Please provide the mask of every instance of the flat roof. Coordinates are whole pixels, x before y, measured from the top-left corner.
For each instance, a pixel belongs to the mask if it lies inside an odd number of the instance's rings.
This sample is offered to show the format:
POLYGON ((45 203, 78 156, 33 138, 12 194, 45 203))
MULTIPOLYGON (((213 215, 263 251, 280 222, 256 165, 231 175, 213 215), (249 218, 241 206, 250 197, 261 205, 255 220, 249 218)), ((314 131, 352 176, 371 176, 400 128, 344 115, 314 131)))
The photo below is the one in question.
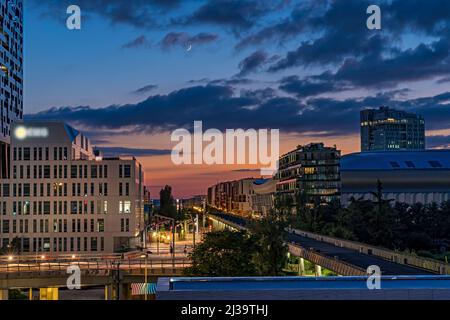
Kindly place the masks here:
MULTIPOLYGON (((240 290, 283 290, 306 289, 310 290, 321 289, 367 289, 367 281, 368 277, 365 276, 339 277, 213 277, 178 277, 169 279, 169 291, 209 291, 240 290)), ((425 275, 421 276, 381 276, 381 289, 450 289, 450 276, 434 275, 425 275)))
POLYGON ((442 170, 442 169, 446 170, 450 169, 450 150, 421 150, 419 151, 372 151, 348 154, 341 157, 341 171, 375 170, 442 170))

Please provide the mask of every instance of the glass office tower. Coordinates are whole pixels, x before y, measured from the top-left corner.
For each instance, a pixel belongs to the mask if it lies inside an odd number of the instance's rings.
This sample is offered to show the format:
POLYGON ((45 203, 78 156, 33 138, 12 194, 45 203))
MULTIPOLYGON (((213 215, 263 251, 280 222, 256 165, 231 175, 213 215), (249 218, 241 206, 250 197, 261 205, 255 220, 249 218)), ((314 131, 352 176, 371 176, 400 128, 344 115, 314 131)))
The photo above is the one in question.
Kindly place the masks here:
POLYGON ((381 107, 378 109, 370 109, 362 110, 360 114, 361 122, 361 151, 380 151, 411 150, 420 150, 425 149, 425 130, 424 119, 419 115, 385 107, 381 107))
POLYGON ((0 82, 1 84, 0 95, 0 178, 8 178, 9 170, 9 162, 11 126, 13 121, 23 119, 23 0, 0 0, 1 11, 0 12, 0 38, 1 42, 0 51, 0 82))

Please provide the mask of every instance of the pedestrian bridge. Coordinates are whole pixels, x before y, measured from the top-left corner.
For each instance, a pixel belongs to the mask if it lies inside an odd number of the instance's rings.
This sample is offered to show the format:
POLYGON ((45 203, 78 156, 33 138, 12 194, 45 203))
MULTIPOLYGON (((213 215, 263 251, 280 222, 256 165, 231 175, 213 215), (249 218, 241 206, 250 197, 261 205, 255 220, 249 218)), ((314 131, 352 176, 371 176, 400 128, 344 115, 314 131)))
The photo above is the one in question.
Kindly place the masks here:
POLYGON ((111 298, 120 286, 121 298, 127 298, 132 283, 143 283, 147 278, 156 282, 157 277, 182 275, 184 269, 191 264, 187 258, 143 258, 139 252, 134 255, 84 256, 66 256, 62 255, 49 257, 43 256, 9 256, 0 258, 0 299, 7 297, 7 290, 12 289, 55 288, 67 287, 67 280, 71 273, 68 268, 75 266, 79 268, 81 276, 81 287, 105 286, 105 296, 111 298))

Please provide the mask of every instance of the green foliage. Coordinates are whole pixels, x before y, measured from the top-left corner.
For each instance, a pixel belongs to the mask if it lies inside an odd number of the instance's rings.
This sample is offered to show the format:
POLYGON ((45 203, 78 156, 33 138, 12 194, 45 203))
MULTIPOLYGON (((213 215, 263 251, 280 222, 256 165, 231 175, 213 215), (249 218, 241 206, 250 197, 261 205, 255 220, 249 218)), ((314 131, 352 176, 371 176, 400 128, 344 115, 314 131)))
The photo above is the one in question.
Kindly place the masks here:
POLYGON ((22 290, 14 289, 10 289, 9 291, 9 295, 8 299, 11 300, 28 300, 28 296, 21 291, 22 290))
POLYGON ((185 273, 190 276, 251 276, 256 274, 256 269, 252 259, 256 249, 254 240, 251 236, 244 232, 223 231, 211 232, 206 235, 203 242, 196 246, 195 250, 190 255, 192 266, 186 269, 185 273))
POLYGON ((319 204, 312 207, 302 203, 300 195, 296 205, 297 213, 291 222, 293 226, 304 230, 356 241, 402 251, 419 251, 423 255, 438 257, 445 260, 447 250, 450 246, 450 202, 445 202, 440 205, 434 203, 426 205, 419 203, 412 205, 401 203, 395 203, 390 199, 384 199, 382 184, 378 181, 376 191, 372 193, 374 200, 352 199, 348 207, 342 208, 335 203, 325 205, 319 204))
POLYGON ((160 209, 159 213, 164 216, 176 219, 178 214, 176 208, 174 199, 172 195, 172 189, 170 186, 166 185, 163 189, 160 190, 160 209))
POLYGON ((270 212, 268 216, 260 220, 253 222, 250 226, 250 233, 243 232, 225 231, 213 232, 206 234, 203 242, 197 246, 190 256, 192 263, 191 267, 186 269, 186 274, 193 276, 249 276, 253 275, 272 276, 284 274, 283 269, 286 265, 288 249, 285 243, 286 237, 286 233, 285 229, 287 225, 286 220, 283 216, 275 212, 270 212))
POLYGON ((266 276, 276 276, 281 274, 285 264, 286 266, 288 249, 285 243, 286 237, 287 235, 285 230, 287 226, 286 219, 280 214, 272 210, 266 217, 252 223, 250 227, 258 250, 255 252, 253 260, 257 269, 258 274, 266 276))

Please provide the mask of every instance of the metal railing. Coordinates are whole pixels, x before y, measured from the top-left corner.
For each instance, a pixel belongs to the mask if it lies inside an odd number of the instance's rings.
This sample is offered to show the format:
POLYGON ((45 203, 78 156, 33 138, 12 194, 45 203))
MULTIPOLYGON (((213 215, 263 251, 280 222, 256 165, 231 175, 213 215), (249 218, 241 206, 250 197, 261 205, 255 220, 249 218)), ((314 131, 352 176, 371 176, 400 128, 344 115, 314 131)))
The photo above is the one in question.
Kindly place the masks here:
POLYGON ((296 234, 325 243, 331 244, 335 246, 353 250, 365 254, 374 256, 402 265, 410 266, 427 270, 440 274, 450 274, 450 264, 436 260, 426 258, 412 255, 407 253, 396 251, 365 244, 359 242, 341 239, 329 236, 322 235, 306 231, 296 229, 292 229, 296 234))
POLYGON ((363 269, 341 260, 326 256, 314 251, 308 250, 294 243, 288 243, 289 250, 293 255, 301 257, 315 264, 319 265, 336 273, 340 275, 346 276, 367 275, 366 271, 363 269))
POLYGON ((30 262, 19 261, 21 262, 7 261, 10 263, 0 263, 0 274, 5 273, 45 272, 59 271, 66 272, 68 267, 73 266, 78 266, 82 270, 102 270, 107 271, 112 270, 141 271, 146 269, 149 270, 180 269, 190 266, 190 260, 185 258, 178 258, 174 259, 146 259, 128 259, 116 260, 112 259, 91 261, 44 261, 30 262))

